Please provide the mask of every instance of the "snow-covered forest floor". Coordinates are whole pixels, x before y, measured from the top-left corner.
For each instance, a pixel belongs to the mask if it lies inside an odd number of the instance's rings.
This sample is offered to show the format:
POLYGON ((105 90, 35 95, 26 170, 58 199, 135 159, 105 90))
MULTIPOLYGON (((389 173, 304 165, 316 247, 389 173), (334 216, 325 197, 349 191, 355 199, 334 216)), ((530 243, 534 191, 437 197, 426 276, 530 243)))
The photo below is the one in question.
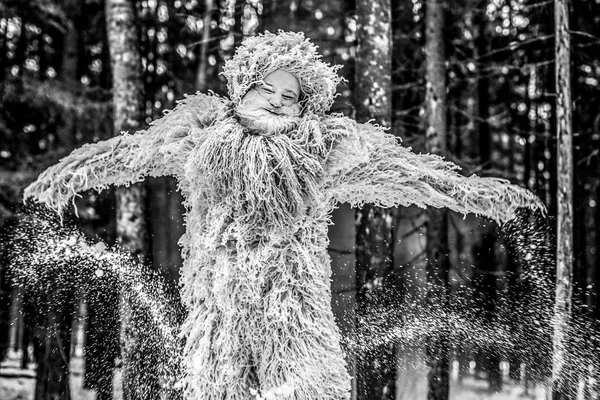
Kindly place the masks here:
MULTIPOLYGON (((451 400, 541 400, 545 397, 543 388, 531 389, 527 395, 523 387, 510 382, 505 382, 502 392, 498 393, 489 393, 487 380, 471 375, 459 382, 454 378, 451 387, 451 400)), ((0 366, 0 400, 33 400, 35 380, 35 365, 33 364, 26 370, 19 369, 19 356, 13 352, 0 366)), ((73 400, 95 400, 95 394, 93 390, 87 390, 82 387, 83 379, 83 366, 81 357, 75 357, 72 362, 71 371, 72 375, 71 384, 73 400)), ((121 399, 120 390, 118 383, 115 387, 115 400, 121 399)))
MULTIPOLYGON (((29 400, 34 398, 35 372, 35 364, 31 363, 27 369, 20 369, 20 354, 11 352, 7 358, 0 366, 0 399, 5 400, 29 400)), ((77 357, 72 360, 71 367, 71 387, 73 400, 93 400, 95 397, 93 390, 87 390, 82 387, 83 379, 83 367, 81 358, 77 357)))
MULTIPOLYGON (((27 369, 20 369, 20 354, 11 352, 5 361, 0 364, 0 400, 34 400, 35 372, 35 364, 31 363, 27 369)), ((95 391, 83 388, 83 359, 80 357, 74 357, 71 362, 71 388, 72 400, 95 400, 95 391)), ((120 387, 117 383, 115 387, 114 400, 121 399, 120 387)))

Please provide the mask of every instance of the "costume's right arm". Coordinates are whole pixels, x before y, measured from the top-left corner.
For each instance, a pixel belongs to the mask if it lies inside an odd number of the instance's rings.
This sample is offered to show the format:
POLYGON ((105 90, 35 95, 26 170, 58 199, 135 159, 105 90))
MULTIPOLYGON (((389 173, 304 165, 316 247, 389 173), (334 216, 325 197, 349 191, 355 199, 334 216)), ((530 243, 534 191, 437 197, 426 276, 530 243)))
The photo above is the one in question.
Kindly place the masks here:
POLYGON ((37 180, 25 189, 24 198, 33 198, 60 212, 75 194, 91 189, 101 190, 111 185, 126 185, 143 180, 146 175, 154 176, 177 175, 183 173, 183 166, 197 136, 202 135, 203 128, 211 124, 223 107, 223 100, 217 97, 198 93, 187 97, 178 103, 177 107, 150 125, 148 129, 131 134, 125 133, 113 138, 92 144, 87 144, 75 150, 69 155, 41 173, 37 180))
POLYGON ((332 197, 339 202, 348 202, 358 207, 368 202, 383 207, 415 205, 422 207, 448 208, 461 213, 473 213, 503 223, 513 219, 520 207, 545 212, 545 208, 540 199, 529 191, 506 180, 491 177, 465 176, 458 173, 458 166, 436 155, 415 153, 409 148, 401 146, 393 135, 386 133, 384 129, 369 123, 359 124, 347 118, 343 117, 326 120, 330 127, 344 133, 329 153, 326 169, 330 176, 332 197))

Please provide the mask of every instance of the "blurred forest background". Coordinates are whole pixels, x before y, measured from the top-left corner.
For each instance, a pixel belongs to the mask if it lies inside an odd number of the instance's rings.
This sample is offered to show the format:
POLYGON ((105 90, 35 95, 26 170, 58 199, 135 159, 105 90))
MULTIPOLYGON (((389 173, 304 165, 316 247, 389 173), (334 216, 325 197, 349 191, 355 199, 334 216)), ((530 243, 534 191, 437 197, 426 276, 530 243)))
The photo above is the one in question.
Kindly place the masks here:
MULTIPOLYGON (((506 320, 517 341, 516 351, 502 351, 447 326, 427 332, 427 341, 389 340, 369 354, 348 358, 357 379, 353 394, 359 399, 447 399, 450 385, 452 398, 479 399, 519 386, 521 396, 535 396, 535 383, 547 380, 551 370, 553 286, 538 303, 512 302, 509 308, 499 306, 506 297, 525 299, 532 289, 523 277, 533 270, 554 279, 557 217, 561 214, 558 183, 555 25, 553 0, 465 0, 458 2, 430 0, 3 0, 0 4, 0 224, 7 234, 21 223, 22 191, 38 174, 77 147, 116 135, 114 92, 115 78, 111 64, 111 12, 123 13, 137 44, 128 50, 138 62, 130 92, 140 100, 138 128, 150 123, 187 93, 212 91, 226 96, 226 85, 219 71, 245 36, 278 29, 301 31, 317 45, 326 62, 344 65, 340 73, 345 77, 333 110, 364 122, 373 118, 417 152, 437 152, 462 167, 462 173, 505 178, 536 193, 548 207, 546 221, 524 215, 521 225, 502 230, 492 221, 440 211, 405 208, 384 210, 369 206, 356 211, 343 204, 336 210, 330 232, 330 252, 333 262, 333 308, 345 337, 365 331, 377 337, 412 327, 392 311, 408 309, 417 316, 435 299, 462 298, 462 311, 491 324, 506 320), (545 324, 547 337, 537 339, 546 346, 532 348, 527 329, 535 322, 545 324), (475 382, 480 397, 460 396, 460 382, 475 382)), ((119 302, 116 295, 90 299, 90 294, 74 292, 40 306, 7 277, 9 236, 3 236, 0 304, 0 386, 19 378, 36 390, 9 395, 15 398, 78 399, 84 392, 99 399, 113 399, 113 372, 120 367, 118 323, 107 327, 96 317, 107 304, 119 302), (79 377, 83 391, 69 390, 69 381, 79 377)), ((574 317, 594 322, 600 317, 598 290, 600 105, 600 0, 572 0, 569 7, 571 50, 572 148, 573 228, 567 253, 572 255, 574 317)), ((181 261, 177 241, 183 232, 182 201, 173 178, 151 179, 139 186, 138 211, 142 225, 135 227, 139 258, 176 282, 181 261)), ((124 242, 117 211, 123 201, 112 189, 79 197, 77 225, 92 239, 112 244, 124 242)), ((563 398, 597 398, 597 387, 579 379, 563 398)))

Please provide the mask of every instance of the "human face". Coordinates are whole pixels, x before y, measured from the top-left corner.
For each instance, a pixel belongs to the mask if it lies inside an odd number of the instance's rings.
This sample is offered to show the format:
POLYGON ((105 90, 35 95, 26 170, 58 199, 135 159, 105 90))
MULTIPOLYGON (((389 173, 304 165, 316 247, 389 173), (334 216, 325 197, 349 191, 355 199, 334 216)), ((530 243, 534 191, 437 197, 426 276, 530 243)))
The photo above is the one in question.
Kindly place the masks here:
POLYGON ((274 107, 288 106, 288 107, 298 103, 300 92, 300 86, 295 76, 284 70, 278 69, 265 77, 264 82, 256 86, 256 91, 274 107))
POLYGON ((296 77, 292 74, 282 69, 278 69, 266 76, 263 81, 254 87, 243 97, 241 102, 245 107, 264 112, 278 116, 299 116, 301 109, 299 102, 301 92, 299 83, 296 77))

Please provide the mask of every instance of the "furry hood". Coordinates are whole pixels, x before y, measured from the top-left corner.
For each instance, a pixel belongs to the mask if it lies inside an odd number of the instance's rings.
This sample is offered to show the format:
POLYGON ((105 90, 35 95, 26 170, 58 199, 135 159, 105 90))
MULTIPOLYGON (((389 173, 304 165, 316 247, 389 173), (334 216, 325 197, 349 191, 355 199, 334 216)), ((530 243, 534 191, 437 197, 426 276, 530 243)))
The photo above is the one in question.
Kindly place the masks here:
POLYGON ((276 34, 268 32, 245 39, 236 51, 232 59, 226 62, 222 74, 226 77, 229 96, 234 104, 238 104, 241 99, 252 86, 261 81, 270 73, 278 69, 283 69, 293 74, 299 81, 302 91, 302 97, 303 113, 322 115, 330 109, 334 99, 337 85, 343 80, 336 72, 341 66, 332 66, 322 61, 315 45, 305 38, 303 33, 288 32, 280 31, 276 34))

